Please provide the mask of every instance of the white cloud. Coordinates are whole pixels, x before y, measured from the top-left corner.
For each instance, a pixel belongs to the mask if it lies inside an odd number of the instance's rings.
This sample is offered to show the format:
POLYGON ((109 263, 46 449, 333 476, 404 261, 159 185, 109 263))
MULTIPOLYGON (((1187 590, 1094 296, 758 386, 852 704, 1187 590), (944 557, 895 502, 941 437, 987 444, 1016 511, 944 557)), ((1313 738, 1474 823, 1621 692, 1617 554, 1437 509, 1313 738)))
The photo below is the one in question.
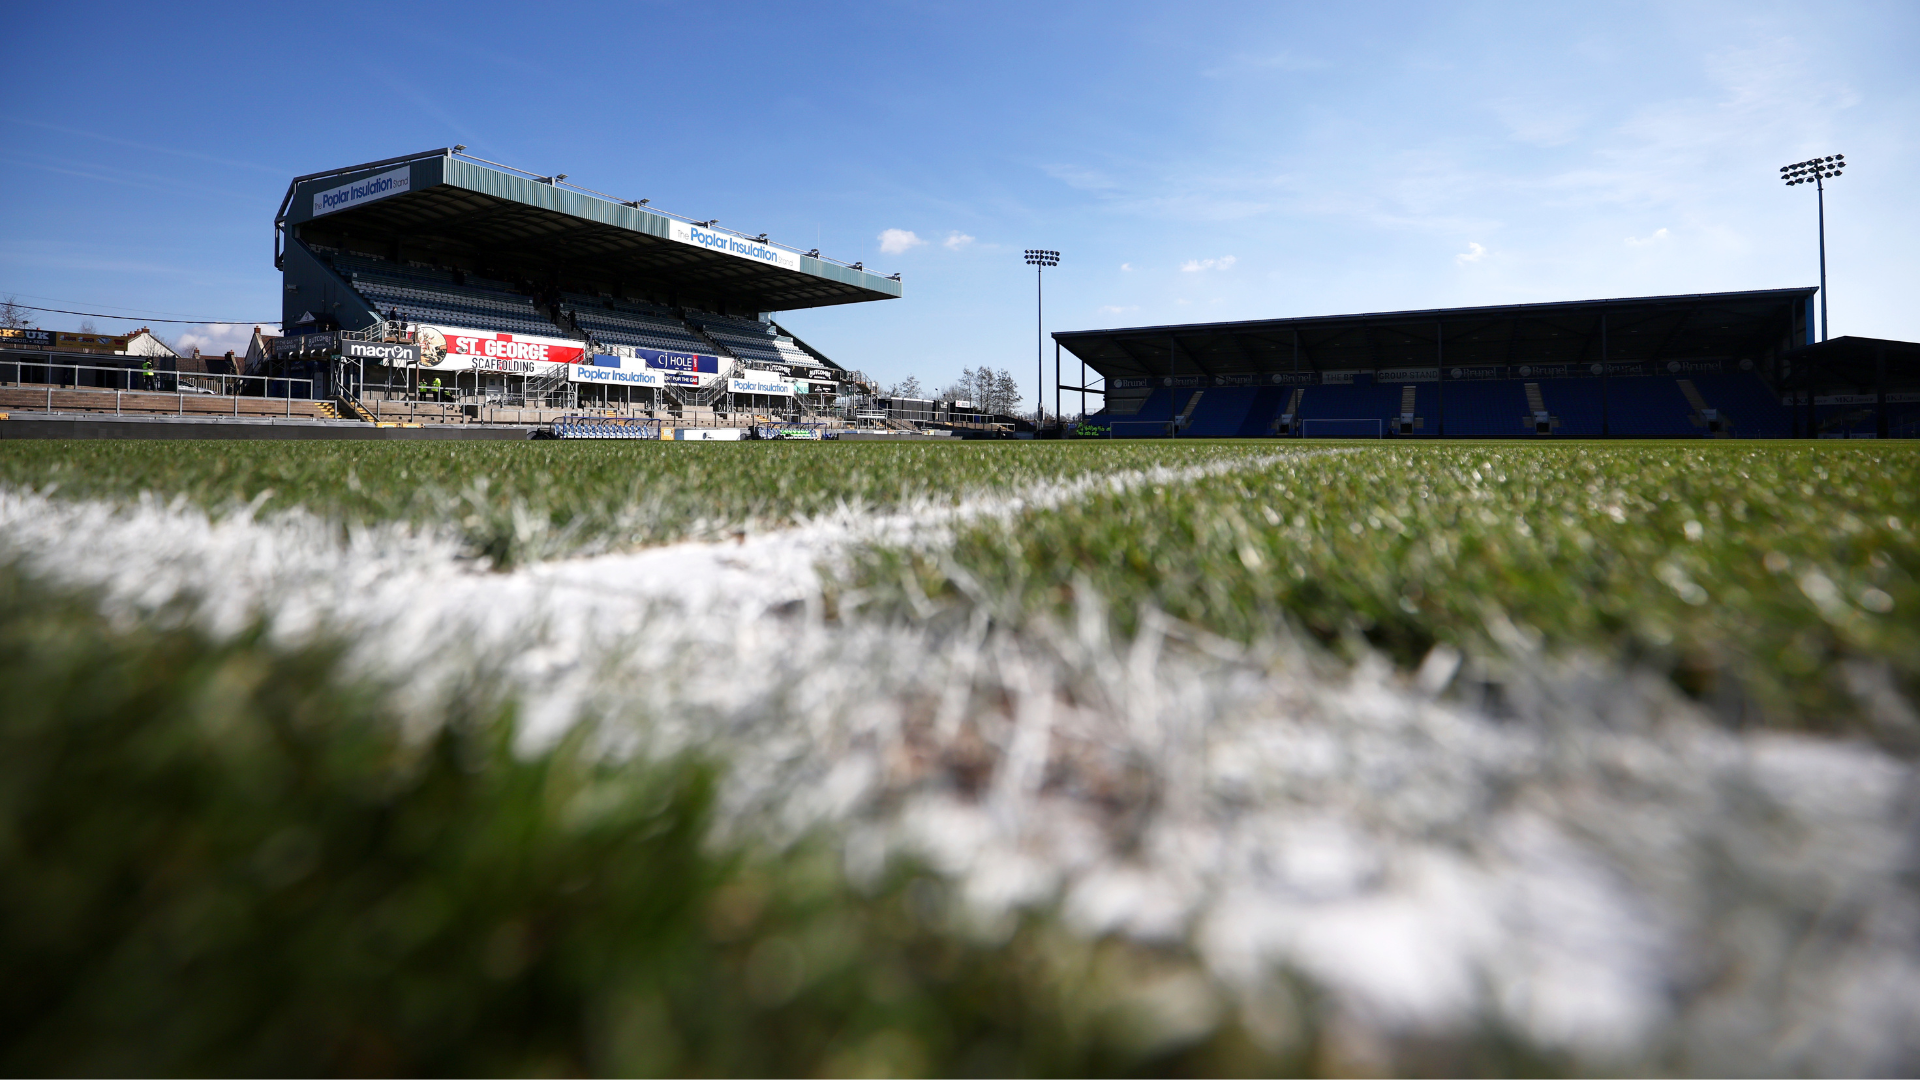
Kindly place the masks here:
POLYGON ((1191 259, 1181 264, 1180 268, 1182 272, 1194 273, 1212 269, 1226 270, 1231 268, 1238 261, 1235 256, 1229 255, 1214 259, 1197 260, 1191 259))
POLYGON ((1109 175, 1099 170, 1064 164, 1042 165, 1042 171, 1052 178, 1076 189, 1097 191, 1117 188, 1120 184, 1109 175))
POLYGON ((182 354, 188 354, 197 347, 203 355, 221 355, 230 349, 243 356, 249 344, 253 328, 251 324, 194 324, 172 341, 173 347, 182 354))
POLYGON ((1469 242, 1467 252, 1456 255, 1456 263, 1462 266, 1481 261, 1488 252, 1484 246, 1476 242, 1469 242))
POLYGON ((1669 230, 1663 227, 1644 238, 1627 237, 1624 242, 1631 247, 1642 247, 1652 245, 1668 239, 1669 235, 1669 230))
POLYGON ((879 234, 880 251, 887 254, 899 254, 926 243, 912 231, 894 228, 890 228, 879 234))
MULTIPOLYGON (((943 242, 946 247, 953 250, 958 250, 966 247, 974 243, 975 237, 953 230, 943 242)), ((907 236, 913 236, 909 232, 907 236)))
POLYGON ((1534 97, 1512 97, 1493 102, 1492 109, 1506 126, 1512 138, 1518 141, 1544 147, 1560 146, 1573 141, 1586 121, 1585 113, 1545 103, 1534 97))
POLYGON ((1133 268, 1130 263, 1120 263, 1120 269, 1124 272, 1131 272, 1133 268))
POLYGON ((1097 309, 1100 314, 1122 314, 1139 310, 1138 305, 1103 305, 1097 309))
POLYGON ((1212 78, 1221 78, 1241 74, 1269 71, 1300 72, 1321 70, 1330 66, 1326 60, 1289 51, 1263 55, 1237 54, 1218 66, 1203 70, 1202 75, 1212 78))

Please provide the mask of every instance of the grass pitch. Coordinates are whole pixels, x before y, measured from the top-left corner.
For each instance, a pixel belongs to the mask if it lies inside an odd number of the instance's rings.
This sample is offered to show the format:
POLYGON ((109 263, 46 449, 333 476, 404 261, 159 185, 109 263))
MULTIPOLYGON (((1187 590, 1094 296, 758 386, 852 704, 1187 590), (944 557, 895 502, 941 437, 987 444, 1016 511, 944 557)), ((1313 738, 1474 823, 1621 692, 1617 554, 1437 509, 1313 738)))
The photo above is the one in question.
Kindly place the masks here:
MULTIPOLYGON (((191 590, 256 587, 240 546, 142 552, 206 526, 194 515, 133 514, 95 580, 119 588, 119 602, 0 569, 0 866, 7 874, 5 1060, 20 1072, 1060 1073, 1721 1071, 1912 1071, 1901 995, 1861 992, 1912 952, 1899 787, 1920 744, 1919 447, 1705 442, 1678 443, 454 444, 0 443, 0 485, 83 502, 150 499, 265 519, 297 508, 341 527, 399 522, 448 537, 494 566, 780 528, 847 511, 945 522, 843 552, 816 617, 773 612, 746 628, 640 617, 635 641, 593 641, 611 664, 654 640, 666 662, 604 686, 632 715, 582 715, 573 736, 545 749, 511 748, 530 707, 485 660, 453 658, 456 679, 383 682, 346 663, 356 634, 458 654, 466 629, 377 619, 287 644, 259 625, 224 637, 196 625, 191 590), (1286 919, 1394 905, 1429 916, 1395 860, 1460 867, 1475 917, 1530 896, 1520 932, 1486 914, 1497 952, 1551 966, 1557 949, 1647 950, 1654 1002, 1682 1001, 1617 1059, 1543 1051, 1496 1006, 1401 1045, 1323 1029, 1322 986, 1279 982, 1235 998, 1211 982, 1195 941, 1078 933, 1044 906, 985 932, 966 924, 945 871, 908 865, 854 884, 840 836, 816 830, 790 846, 714 831, 729 759, 609 757, 647 723, 737 731, 746 781, 777 788, 780 764, 819 755, 828 770, 790 773, 825 796, 841 759, 877 730, 883 768, 926 780, 875 797, 905 801, 949 781, 1011 819, 1098 807, 1127 868, 1236 837, 1264 868, 1245 887, 1290 871, 1260 829, 1308 828, 1306 881, 1286 919), (1548 669, 1560 655, 1591 659, 1599 694, 1645 705, 1651 669, 1733 729, 1764 725, 1876 740, 1753 738, 1692 718, 1694 736, 1661 741, 1649 719, 1562 739, 1533 704, 1502 712, 1500 667, 1548 669), (1378 701, 1465 657, 1451 700, 1311 707, 1284 694, 1334 696, 1384 656, 1400 669, 1365 684, 1378 701), (1692 936, 1656 947, 1593 920, 1623 888, 1692 936), (1581 852, 1528 887, 1507 847, 1543 827, 1581 852), (1136 648, 1170 617, 1216 666, 1157 667, 1136 648), (1127 742, 1136 676, 1155 719, 1196 739, 1127 742), (146 574, 190 584, 157 607, 129 604, 146 574), (1804 1032, 1805 1057, 1769 1057, 1781 1027, 1804 1032), (1147 823, 1168 812, 1189 816, 1155 849, 1147 823), (1258 646, 1309 642, 1293 669, 1258 646), (1817 743, 1808 777, 1800 789, 1790 760, 1817 743)), ((15 518, 12 542, 85 563, 89 536, 48 536, 15 518)), ((557 578, 454 574, 486 601, 557 578)), ((262 597, 380 586, 292 573, 262 597)), ((1607 964, 1574 955, 1575 1003, 1607 990, 1607 964)), ((1506 974, 1522 1005, 1552 979, 1506 974)), ((546 667, 593 688, 571 652, 546 667)), ((528 617, 527 650, 556 652, 528 617)), ((437 562, 421 589, 451 587, 437 562)))
POLYGON ((717 443, 545 441, 520 443, 50 442, 9 442, 0 448, 0 485, 55 491, 69 499, 126 499, 147 493, 220 511, 251 505, 262 513, 299 507, 346 524, 401 521, 456 531, 496 563, 715 536, 743 527, 769 528, 841 509, 884 511, 916 503, 949 504, 966 493, 1010 490, 1085 473, 1232 458, 1259 451, 1244 444, 1177 447, 1037 444, 818 443, 717 443))
POLYGON ((1411 667, 1441 643, 1473 656, 1588 649, 1625 664, 1655 667, 1734 722, 1820 728, 1849 728, 1866 716, 1860 705, 1890 680, 1911 701, 1920 683, 1920 450, 1906 445, 1704 443, 1679 444, 1444 444, 1289 453, 1252 469, 1117 494, 1098 493, 1065 507, 981 522, 940 552, 875 552, 853 584, 898 597, 901 575, 912 574, 917 594, 988 606, 1003 617, 1068 619, 1076 590, 1092 589, 1126 632, 1148 606, 1242 642, 1296 627, 1337 648, 1374 648, 1411 667))
POLYGON ((776 528, 822 513, 938 506, 1159 466, 1255 463, 1188 482, 1151 484, 979 522, 936 552, 874 551, 848 585, 895 601, 908 563, 917 593, 986 604, 1001 618, 1061 617, 1077 588, 1092 588, 1127 633, 1143 604, 1239 641, 1294 627, 1340 649, 1360 642, 1410 666, 1440 643, 1473 655, 1576 648, 1660 670, 1734 722, 1852 728, 1873 714, 1860 705, 1889 686, 1912 700, 1920 682, 1920 451, 1902 443, 1678 443, 1060 443, 888 444, 19 442, 0 447, 0 483, 87 499, 182 498, 213 511, 304 509, 347 525, 398 520, 452 533, 496 564, 776 528))

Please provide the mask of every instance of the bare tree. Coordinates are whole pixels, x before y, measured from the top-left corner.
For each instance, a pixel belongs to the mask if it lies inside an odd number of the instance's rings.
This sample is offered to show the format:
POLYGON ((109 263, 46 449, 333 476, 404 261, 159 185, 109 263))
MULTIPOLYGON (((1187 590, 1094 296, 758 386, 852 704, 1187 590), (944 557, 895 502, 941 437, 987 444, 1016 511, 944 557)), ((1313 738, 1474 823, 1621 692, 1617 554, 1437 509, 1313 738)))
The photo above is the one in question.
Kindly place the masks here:
POLYGON ((1001 369, 992 375, 993 396, 993 411, 997 414, 1011 414, 1021 401, 1022 397, 1019 381, 1006 369, 1001 369))
POLYGON ((0 305, 0 328, 11 329, 24 329, 35 328, 34 321, 28 309, 18 304, 16 297, 9 295, 0 305))
POLYGON ((941 392, 944 400, 970 400, 972 410, 980 413, 1007 414, 1020 402, 1019 382, 1004 369, 998 371, 983 365, 977 369, 967 368, 941 392))
POLYGON ((98 332, 94 323, 91 319, 83 319, 78 328, 78 332, 82 334, 94 334, 98 332))
POLYGON ((917 377, 909 376, 906 379, 896 382, 889 387, 887 396, 894 398, 922 399, 925 395, 917 377))

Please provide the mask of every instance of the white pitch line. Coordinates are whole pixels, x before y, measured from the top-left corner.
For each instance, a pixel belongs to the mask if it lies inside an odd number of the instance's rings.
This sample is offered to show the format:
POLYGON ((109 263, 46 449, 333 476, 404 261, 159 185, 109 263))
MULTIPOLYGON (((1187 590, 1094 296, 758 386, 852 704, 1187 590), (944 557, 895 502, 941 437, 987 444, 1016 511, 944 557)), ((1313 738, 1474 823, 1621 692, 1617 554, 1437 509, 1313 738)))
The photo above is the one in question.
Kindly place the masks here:
POLYGON ((482 683, 517 696, 534 743, 587 716, 606 717, 616 745, 650 757, 696 748, 726 763, 721 828, 778 839, 824 828, 843 841, 850 869, 868 872, 891 852, 912 852, 952 876, 984 918, 1015 905, 1053 903, 1083 931, 1187 943, 1252 1016, 1275 999, 1274 970, 1301 972, 1323 991, 1340 1029, 1371 1038, 1484 1031, 1490 1023, 1625 1071, 1656 1047, 1681 1046, 1692 1071, 1906 1073, 1920 1060, 1920 934, 1913 766, 1864 745, 1720 729, 1654 679, 1580 660, 1518 664, 1504 676, 1513 713, 1496 719, 1440 700, 1377 663, 1335 672, 1279 643, 1207 648, 1151 612, 1139 640, 1111 642, 1093 596, 1072 626, 1010 629, 979 620, 953 631, 788 608, 815 588, 817 569, 864 543, 935 545, 961 524, 1146 484, 1187 482, 1273 458, 1075 480, 864 518, 847 512, 731 543, 689 543, 485 573, 462 561, 453 538, 396 526, 342 530, 305 514, 219 517, 152 499, 112 506, 0 491, 0 550, 37 574, 100 590, 108 609, 137 614, 186 598, 216 632, 267 614, 283 638, 340 634, 363 670, 402 681, 401 707, 432 723, 449 688, 482 683), (983 789, 966 786, 984 754, 997 773, 983 789))

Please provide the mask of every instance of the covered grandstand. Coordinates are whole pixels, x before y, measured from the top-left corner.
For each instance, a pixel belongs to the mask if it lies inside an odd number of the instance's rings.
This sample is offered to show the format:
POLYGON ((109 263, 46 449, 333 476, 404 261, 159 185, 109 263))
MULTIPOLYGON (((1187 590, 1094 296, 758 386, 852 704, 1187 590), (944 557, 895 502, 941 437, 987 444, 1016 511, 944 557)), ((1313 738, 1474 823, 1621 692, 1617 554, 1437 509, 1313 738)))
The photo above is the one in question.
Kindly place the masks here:
POLYGON ((591 407, 744 424, 766 417, 823 420, 849 412, 860 379, 774 322, 775 312, 900 297, 900 279, 689 217, 472 157, 452 147, 298 177, 290 183, 275 222, 275 263, 282 273, 285 336, 258 374, 308 379, 353 412, 403 402, 477 419, 508 408, 517 417, 591 407))
POLYGON ((1182 325, 1054 333, 1057 345, 1103 378, 1097 390, 1062 386, 1065 393, 1104 392, 1104 406, 1087 418, 1083 428, 1113 437, 1708 437, 1915 436, 1920 430, 1920 345, 1846 338, 1817 344, 1812 341, 1814 288, 1786 289, 1182 325))

